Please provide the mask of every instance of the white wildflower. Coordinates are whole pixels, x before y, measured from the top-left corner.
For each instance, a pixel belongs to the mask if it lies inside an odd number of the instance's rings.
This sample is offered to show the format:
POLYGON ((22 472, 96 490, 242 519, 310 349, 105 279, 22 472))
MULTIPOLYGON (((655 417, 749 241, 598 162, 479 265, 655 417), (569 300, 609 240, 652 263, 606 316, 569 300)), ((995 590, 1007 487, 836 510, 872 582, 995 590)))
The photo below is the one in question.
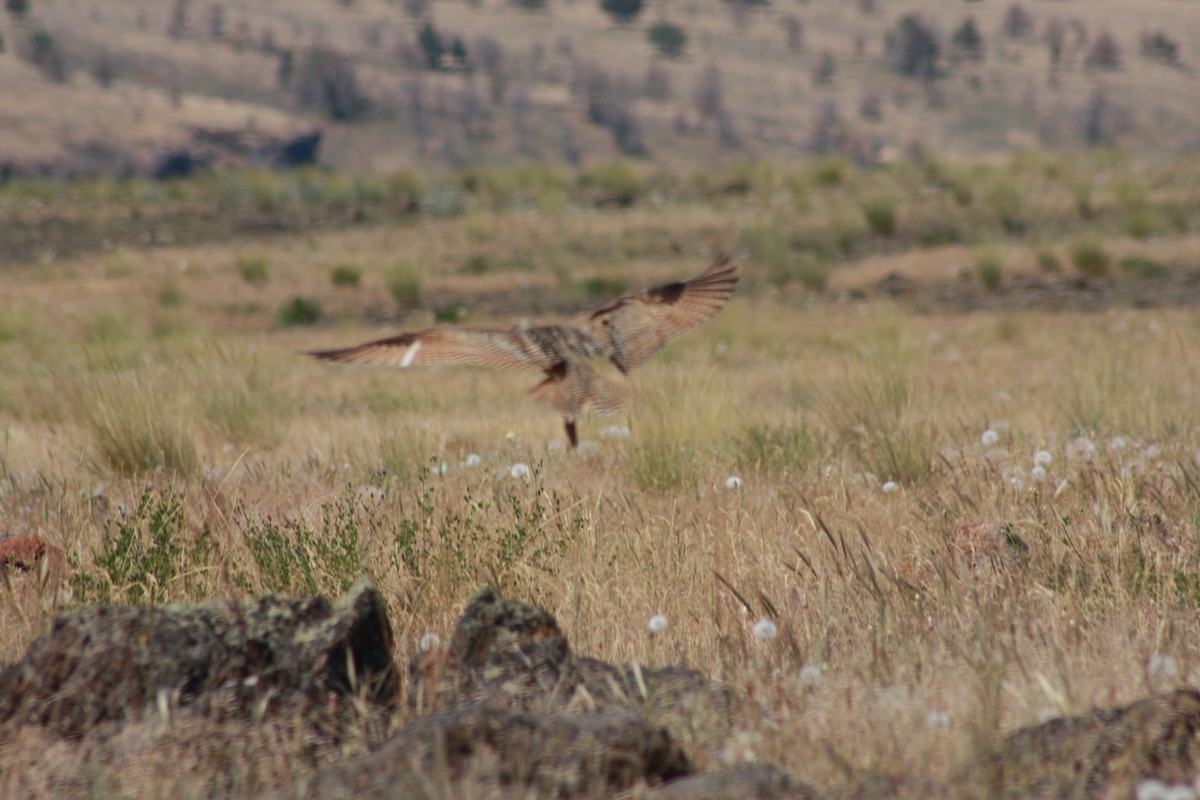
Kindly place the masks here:
POLYGON ((1114 436, 1109 444, 1109 449, 1117 451, 1125 449, 1127 446, 1127 442, 1125 438, 1121 436, 1114 436))
POLYGON ((743 485, 743 482, 741 478, 737 476, 729 476, 725 481, 725 488, 733 490, 741 489, 743 485))
POLYGON ((1069 442, 1066 446, 1067 455, 1069 459, 1086 461, 1090 461, 1096 456, 1096 447, 1088 438, 1081 436, 1069 442))
POLYGON ((470 468, 477 466, 481 463, 481 457, 475 453, 470 453, 463 463, 463 467, 470 468))
POLYGON ((429 467, 432 474, 441 476, 446 474, 449 470, 449 466, 447 462, 440 462, 442 463, 429 467))
POLYGON ((666 616, 662 614, 656 614, 650 617, 648 624, 649 631, 653 634, 662 633, 668 628, 668 621, 666 616))
POLYGON ((778 632, 777 627, 771 620, 763 618, 757 621, 754 625, 752 631, 755 637, 762 640, 770 640, 776 637, 778 632))
POLYGON ((886 481, 881 488, 885 494, 889 494, 897 492, 900 488, 898 484, 894 481, 886 481))
POLYGON ((982 444, 989 447, 998 443, 999 439, 999 434, 994 430, 989 428, 982 434, 981 439, 982 444))
POLYGON ((528 476, 529 472, 528 466, 524 463, 519 462, 512 465, 509 471, 512 478, 524 478, 528 476))
POLYGON ((1031 470, 1030 475, 1033 481, 1040 483, 1043 482, 1047 479, 1047 470, 1040 464, 1034 466, 1031 470))
POLYGON ((1048 451, 1044 450, 1040 450, 1035 453, 1034 458, 1035 464, 1044 467, 1049 466, 1053 461, 1053 455, 1048 451))

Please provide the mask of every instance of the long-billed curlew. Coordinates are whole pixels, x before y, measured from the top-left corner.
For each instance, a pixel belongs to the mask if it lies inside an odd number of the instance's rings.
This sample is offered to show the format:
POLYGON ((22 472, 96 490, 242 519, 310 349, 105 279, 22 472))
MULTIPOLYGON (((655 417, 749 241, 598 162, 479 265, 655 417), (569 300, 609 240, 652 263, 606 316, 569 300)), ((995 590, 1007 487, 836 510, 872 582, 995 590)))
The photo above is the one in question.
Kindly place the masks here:
POLYGON ((546 377, 529 392, 562 414, 571 447, 578 445, 576 421, 589 403, 602 415, 620 411, 630 400, 629 386, 604 376, 587 363, 594 358, 607 358, 625 375, 672 339, 707 321, 719 311, 730 298, 739 279, 735 269, 723 255, 708 269, 690 280, 670 283, 625 296, 608 306, 564 324, 532 325, 521 323, 507 329, 474 329, 448 326, 410 332, 348 348, 314 352, 309 355, 334 361, 401 367, 454 364, 541 370, 546 377))

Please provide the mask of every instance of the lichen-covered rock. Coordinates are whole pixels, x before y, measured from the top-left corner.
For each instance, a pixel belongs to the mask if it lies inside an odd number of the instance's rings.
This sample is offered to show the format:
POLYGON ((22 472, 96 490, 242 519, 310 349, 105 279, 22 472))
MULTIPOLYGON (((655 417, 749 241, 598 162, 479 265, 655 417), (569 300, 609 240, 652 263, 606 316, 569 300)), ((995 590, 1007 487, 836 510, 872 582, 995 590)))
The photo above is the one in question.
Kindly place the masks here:
POLYGON ((182 709, 203 714, 255 716, 281 709, 300 711, 328 708, 330 697, 358 693, 374 704, 390 705, 397 697, 396 675, 391 655, 391 635, 382 598, 368 582, 361 581, 333 605, 324 600, 265 596, 245 601, 221 601, 151 608, 109 607, 86 608, 58 617, 50 633, 33 642, 23 659, 0 672, 0 724, 42 724, 65 736, 80 735, 99 723, 122 721, 151 709, 161 713, 182 709))
POLYGON ((323 772, 309 789, 309 797, 395 797, 397 785, 412 784, 414 770, 435 785, 439 779, 473 781, 476 785, 528 788, 536 791, 538 796, 599 796, 628 787, 640 780, 658 782, 689 774, 693 770, 687 757, 666 730, 649 722, 642 714, 629 710, 532 713, 491 704, 480 703, 457 706, 418 718, 373 754, 323 772))
POLYGON ((1146 778, 1156 778, 1168 783, 1191 782, 1200 766, 1200 693, 1192 690, 1178 690, 1144 699, 1127 706, 1110 709, 1095 709, 1082 716, 1055 719, 1008 735, 990 758, 973 766, 961 776, 961 783, 991 788, 974 796, 1017 798, 1087 798, 1131 796, 1136 785, 1146 778))
POLYGON ((646 800, 816 800, 819 796, 815 789, 792 779, 788 774, 771 765, 756 765, 741 767, 718 773, 704 773, 678 779, 646 794, 646 800))

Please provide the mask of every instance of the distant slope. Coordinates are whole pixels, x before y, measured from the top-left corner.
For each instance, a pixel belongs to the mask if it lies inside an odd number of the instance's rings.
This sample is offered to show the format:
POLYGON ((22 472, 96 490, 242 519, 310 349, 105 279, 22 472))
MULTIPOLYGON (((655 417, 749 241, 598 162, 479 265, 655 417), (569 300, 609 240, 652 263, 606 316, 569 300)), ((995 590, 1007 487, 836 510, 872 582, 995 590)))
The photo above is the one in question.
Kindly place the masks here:
POLYGON ((784 2, 736 15, 723 0, 653 5, 632 25, 615 25, 592 0, 549 0, 547 11, 529 12, 508 1, 266 0, 258 3, 34 0, 29 18, 4 23, 5 52, 0 53, 0 160, 10 174, 58 164, 68 170, 106 167, 105 153, 144 171, 172 147, 187 146, 197 129, 241 131, 280 140, 320 125, 325 132, 321 156, 337 166, 366 171, 480 160, 599 160, 628 155, 677 164, 838 151, 864 162, 923 148, 974 156, 1034 145, 1068 149, 1100 144, 1164 151, 1200 145, 1200 29, 1194 23, 1200 4, 1175 0, 1061 0, 1057 2, 784 2), (927 80, 898 73, 896 43, 904 16, 914 14, 940 47, 927 80), (645 29, 662 20, 679 26, 689 39, 681 59, 656 57, 645 29), (62 59, 63 83, 30 65, 32 36, 49 33, 62 59), (417 38, 428 22, 447 48, 440 70, 430 70, 417 38), (1106 33, 1117 46, 1109 69, 1089 58, 1106 33), (980 48, 970 52, 956 35, 970 16, 980 37, 980 48), (456 39, 464 44, 465 64, 451 54, 456 39), (1053 64, 1051 42, 1058 36, 1058 62, 1053 64))

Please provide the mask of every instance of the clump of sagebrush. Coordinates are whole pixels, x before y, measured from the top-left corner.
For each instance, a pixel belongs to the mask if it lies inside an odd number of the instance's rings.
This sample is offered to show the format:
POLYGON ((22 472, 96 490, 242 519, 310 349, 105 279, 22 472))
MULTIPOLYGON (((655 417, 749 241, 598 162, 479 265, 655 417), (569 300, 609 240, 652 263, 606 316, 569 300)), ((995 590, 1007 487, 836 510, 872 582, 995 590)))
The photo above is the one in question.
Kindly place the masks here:
POLYGON ((1071 245, 1070 256, 1073 264, 1080 273, 1089 277, 1103 277, 1108 274, 1111 262, 1111 257, 1100 241, 1092 237, 1079 238, 1071 245))
POLYGON ((361 267, 351 264, 341 264, 332 268, 330 272, 330 279, 333 286, 340 288, 355 288, 359 286, 361 282, 362 271, 361 267))
POLYGON ((992 292, 996 291, 1000 288, 1003 278, 1003 260, 1001 254, 994 248, 988 247, 978 249, 974 256, 974 266, 981 283, 986 290, 992 292))
POLYGON ((313 325, 322 319, 323 313, 320 302, 308 298, 297 296, 283 305, 277 315, 277 322, 282 327, 289 327, 313 325))
POLYGON ((860 206, 864 216, 872 231, 881 236, 890 237, 896 233, 896 216, 898 201, 894 196, 879 194, 861 201, 860 206))
POLYGON ((235 260, 235 268, 242 280, 251 285, 257 287, 265 285, 269 279, 269 272, 267 258, 260 256, 238 256, 235 260))
POLYGON ((1046 243, 1040 243, 1035 248, 1035 257, 1039 270, 1045 273, 1056 273, 1062 270, 1062 266, 1058 254, 1052 246, 1046 243))
POLYGON ((420 305, 422 281, 420 269, 417 265, 407 262, 403 262, 394 266, 388 278, 388 289, 396 303, 403 308, 412 308, 420 305))

